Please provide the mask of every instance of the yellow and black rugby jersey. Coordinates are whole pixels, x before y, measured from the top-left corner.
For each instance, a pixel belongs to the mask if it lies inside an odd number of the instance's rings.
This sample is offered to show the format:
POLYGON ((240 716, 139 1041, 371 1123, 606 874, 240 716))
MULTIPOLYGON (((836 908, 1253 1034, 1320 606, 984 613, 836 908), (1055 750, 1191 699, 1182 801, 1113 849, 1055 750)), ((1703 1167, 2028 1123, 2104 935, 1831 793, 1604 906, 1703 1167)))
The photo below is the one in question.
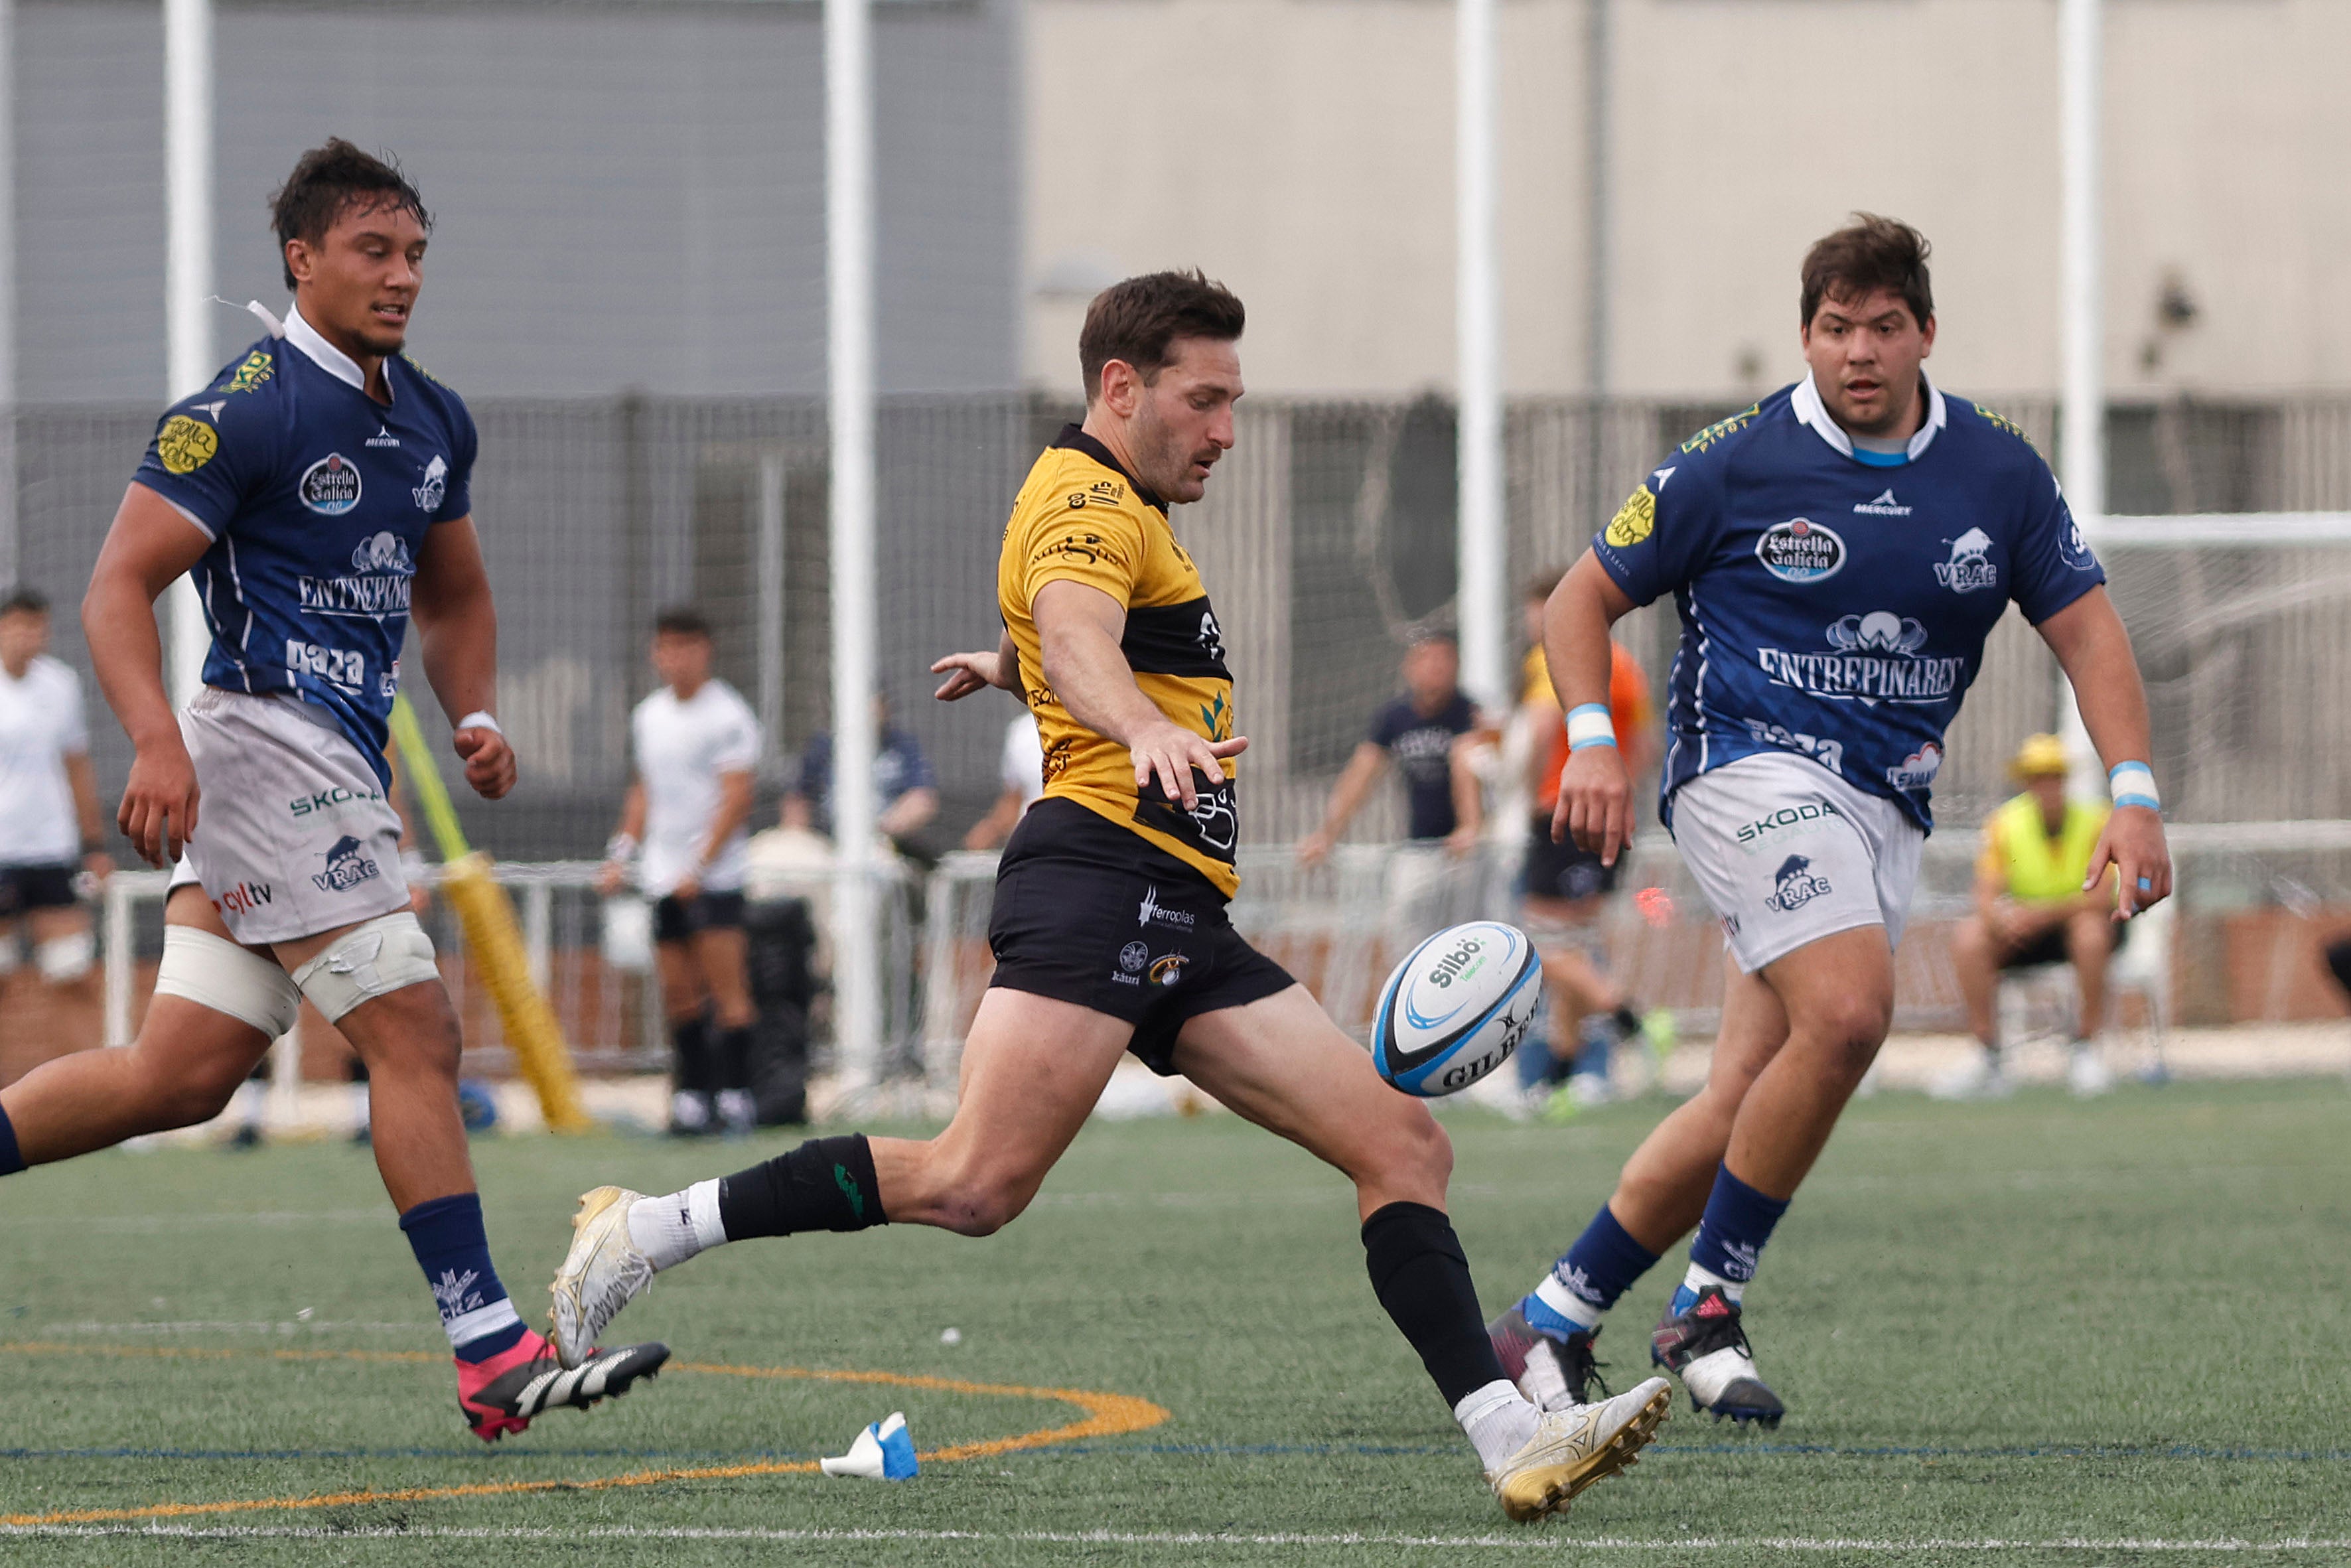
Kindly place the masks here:
POLYGON ((1230 897, 1238 888, 1234 856, 1238 837, 1234 759, 1225 760, 1222 779, 1197 778, 1199 804, 1188 813, 1154 781, 1138 795, 1128 748, 1084 727, 1064 708, 1045 681, 1032 601, 1041 586, 1057 579, 1081 582, 1110 595, 1127 612, 1121 649, 1143 693, 1174 721, 1215 741, 1235 734, 1231 683, 1218 624, 1193 561, 1171 531, 1164 502, 1122 470, 1106 447, 1071 424, 1039 457, 1017 497, 1005 535, 998 577, 999 608, 1020 658, 1025 696, 1040 727, 1045 795, 1070 799, 1179 859, 1230 897))

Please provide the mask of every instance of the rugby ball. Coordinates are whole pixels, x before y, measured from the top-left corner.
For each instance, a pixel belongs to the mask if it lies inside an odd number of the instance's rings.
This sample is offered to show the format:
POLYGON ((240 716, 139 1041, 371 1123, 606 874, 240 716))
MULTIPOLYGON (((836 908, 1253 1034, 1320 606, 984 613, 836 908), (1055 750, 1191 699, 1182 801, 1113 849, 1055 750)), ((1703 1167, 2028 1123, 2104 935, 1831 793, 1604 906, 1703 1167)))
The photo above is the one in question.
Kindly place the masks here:
POLYGON ((1440 1097, 1466 1088, 1508 1061, 1530 1030, 1541 999, 1541 962, 1525 933, 1506 923, 1484 921, 1455 925, 1423 941, 1395 967, 1382 989, 1373 1024, 1374 1063, 1384 1081, 1402 1092, 1423 1097, 1440 1097))

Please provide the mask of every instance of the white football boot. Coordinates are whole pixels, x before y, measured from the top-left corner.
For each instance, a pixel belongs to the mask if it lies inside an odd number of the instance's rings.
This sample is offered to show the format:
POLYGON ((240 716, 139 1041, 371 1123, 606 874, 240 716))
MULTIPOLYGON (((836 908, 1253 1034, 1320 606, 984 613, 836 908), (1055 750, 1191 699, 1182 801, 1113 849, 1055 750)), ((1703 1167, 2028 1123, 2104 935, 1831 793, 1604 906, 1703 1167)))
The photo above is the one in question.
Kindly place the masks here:
POLYGON ((561 1365, 568 1370, 580 1365, 612 1319, 631 1301, 649 1289, 656 1270, 629 1233, 628 1213, 645 1195, 608 1185, 585 1193, 571 1222, 576 1235, 550 1288, 553 1332, 550 1338, 561 1365))
POLYGON ((2014 1086, 2004 1071, 1998 1052, 1978 1046, 1965 1060, 1938 1072, 1927 1086, 1929 1098, 1945 1101, 1972 1101, 2003 1099, 2013 1093, 2014 1086))
POLYGON ((1652 1362, 1676 1373, 1690 1396, 1694 1411, 1713 1413, 1718 1422, 1727 1416, 1740 1427, 1752 1421, 1766 1428, 1777 1428, 1785 1414, 1782 1402, 1760 1377, 1741 1322, 1741 1308, 1718 1286, 1708 1285, 1685 1312, 1676 1315, 1670 1307, 1652 1334, 1652 1362))
POLYGON ((1635 1463, 1635 1455, 1669 1415, 1671 1386, 1662 1377, 1652 1377, 1624 1394, 1596 1404, 1568 1406, 1542 1412, 1533 1436, 1510 1459, 1486 1478, 1510 1520, 1524 1523, 1567 1509, 1575 1496, 1596 1482, 1635 1463))
POLYGON ((2114 1074, 2105 1063, 2095 1044, 2086 1041, 2074 1041, 2069 1058, 2067 1080, 2070 1092, 2077 1098, 2089 1098, 2106 1094, 2114 1086, 2114 1074))

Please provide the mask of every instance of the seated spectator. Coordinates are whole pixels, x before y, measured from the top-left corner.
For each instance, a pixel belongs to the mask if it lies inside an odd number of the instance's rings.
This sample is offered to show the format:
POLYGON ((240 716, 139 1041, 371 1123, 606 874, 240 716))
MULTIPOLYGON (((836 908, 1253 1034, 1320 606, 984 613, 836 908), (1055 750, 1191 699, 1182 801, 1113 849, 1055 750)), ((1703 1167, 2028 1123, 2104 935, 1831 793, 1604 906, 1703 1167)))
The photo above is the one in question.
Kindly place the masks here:
POLYGON ((2112 1076, 2095 1047, 2105 1019, 2106 968, 2124 928, 2114 919, 2117 893, 2112 870, 2095 889, 2084 891, 2091 859, 2110 810, 2106 802, 2067 800, 2068 758, 2057 736, 2043 734, 2028 737, 2010 768, 2025 790, 2001 806, 1986 822, 1975 882, 1976 913, 1954 932, 1951 953, 1981 1054, 1936 1085, 1944 1097, 1972 1097, 2006 1092, 1996 1006, 1999 974, 2007 969, 2070 962, 2077 980, 2079 1009, 2072 1043, 2068 1082, 2078 1095, 2098 1094, 2111 1087, 2112 1076))
MULTIPOLYGON (((935 774, 917 740, 908 732, 892 726, 888 698, 877 693, 872 703, 877 744, 872 773, 877 830, 900 851, 924 859, 914 840, 937 814, 940 803, 935 774)), ((781 821, 786 829, 811 829, 828 837, 833 836, 833 742, 828 731, 812 736, 802 754, 798 779, 782 804, 781 821)))

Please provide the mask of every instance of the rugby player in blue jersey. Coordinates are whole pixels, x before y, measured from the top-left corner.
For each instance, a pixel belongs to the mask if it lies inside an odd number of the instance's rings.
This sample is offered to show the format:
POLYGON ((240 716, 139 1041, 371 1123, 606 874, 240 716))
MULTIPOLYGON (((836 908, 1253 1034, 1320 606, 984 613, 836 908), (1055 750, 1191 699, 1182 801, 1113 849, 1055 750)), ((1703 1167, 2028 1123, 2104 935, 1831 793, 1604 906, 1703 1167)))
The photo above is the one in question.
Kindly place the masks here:
POLYGON ((468 785, 492 800, 514 787, 516 762, 493 715, 497 623, 467 497, 476 431, 461 400, 402 354, 431 224, 416 191, 395 168, 338 139, 303 155, 272 205, 292 308, 284 322, 164 415, 112 523, 82 609, 97 678, 137 750, 117 820, 142 859, 177 865, 153 1000, 133 1045, 56 1060, 0 1093, 0 1176, 215 1115, 307 998, 352 1042, 370 1071, 373 1152, 454 1350, 462 1414, 486 1442, 559 1406, 585 1406, 657 1370, 669 1353, 657 1343, 598 1353, 568 1371, 517 1315, 492 1264, 457 1102, 460 1029, 404 883, 385 747, 400 654, 413 614, 428 679, 451 720, 468 785), (211 633, 201 691, 175 717, 162 681, 154 600, 183 572, 192 575, 211 633))
POLYGON ((1923 369, 1936 332, 1924 236, 1895 220, 1858 214, 1812 247, 1802 267, 1801 320, 1808 377, 1687 441, 1650 474, 1549 600, 1544 633, 1572 742, 1552 830, 1613 862, 1626 839, 1628 785, 1608 716, 1609 626, 1636 606, 1672 593, 1684 631, 1671 684, 1661 810, 1686 863, 1724 925, 1729 957, 1719 1039, 1706 1087, 1666 1118, 1628 1161, 1608 1202, 1537 1288, 1489 1327, 1503 1362, 1531 1397, 1586 1396, 1603 1312, 1694 1227, 1687 1270, 1651 1340, 1651 1359, 1678 1374, 1698 1409, 1776 1426, 1784 1406, 1759 1375, 1741 1316, 1760 1253, 1887 1034, 1894 997, 1893 958, 1911 898, 1946 731, 1980 666, 1986 636, 2013 601, 2057 654, 2112 783, 2116 808, 2093 857, 2088 883, 2118 868, 2121 920, 2168 896, 2172 880, 2151 769, 2147 707, 2128 638, 2053 475, 2013 423, 1935 388, 1923 369))

